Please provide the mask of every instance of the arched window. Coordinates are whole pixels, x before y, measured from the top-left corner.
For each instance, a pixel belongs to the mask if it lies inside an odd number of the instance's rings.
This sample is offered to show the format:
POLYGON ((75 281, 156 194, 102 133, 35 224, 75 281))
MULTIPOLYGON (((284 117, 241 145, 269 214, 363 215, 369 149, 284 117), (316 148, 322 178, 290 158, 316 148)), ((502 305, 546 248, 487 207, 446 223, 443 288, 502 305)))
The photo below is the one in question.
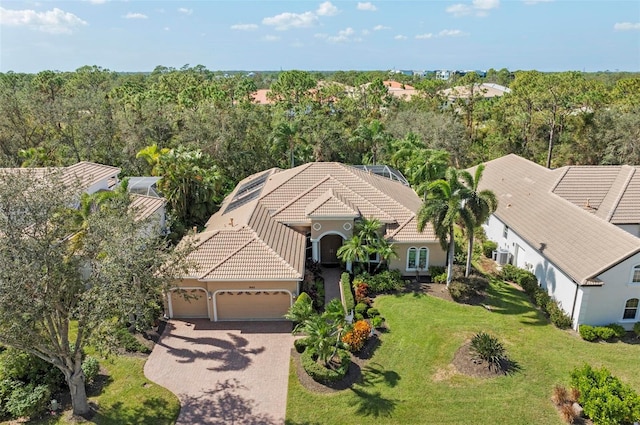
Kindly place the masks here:
POLYGON ((636 284, 640 284, 640 265, 637 265, 633 267, 631 277, 631 283, 636 284))
POLYGON ((625 307, 623 315, 623 320, 635 320, 637 314, 639 303, 639 299, 637 298, 633 298, 626 301, 625 307))
POLYGON ((428 259, 429 251, 427 247, 422 247, 418 248, 414 247, 409 247, 407 253, 407 264, 406 269, 407 271, 424 270, 428 269, 428 259))

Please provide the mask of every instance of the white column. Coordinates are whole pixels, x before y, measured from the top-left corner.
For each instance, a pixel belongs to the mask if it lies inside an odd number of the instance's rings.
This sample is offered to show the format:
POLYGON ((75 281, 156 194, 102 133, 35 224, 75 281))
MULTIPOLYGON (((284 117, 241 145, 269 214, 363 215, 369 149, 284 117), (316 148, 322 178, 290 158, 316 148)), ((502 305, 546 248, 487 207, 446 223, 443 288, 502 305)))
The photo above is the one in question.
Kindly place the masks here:
POLYGON ((312 244, 312 259, 315 261, 320 261, 319 248, 319 240, 312 240, 314 239, 311 240, 312 244))

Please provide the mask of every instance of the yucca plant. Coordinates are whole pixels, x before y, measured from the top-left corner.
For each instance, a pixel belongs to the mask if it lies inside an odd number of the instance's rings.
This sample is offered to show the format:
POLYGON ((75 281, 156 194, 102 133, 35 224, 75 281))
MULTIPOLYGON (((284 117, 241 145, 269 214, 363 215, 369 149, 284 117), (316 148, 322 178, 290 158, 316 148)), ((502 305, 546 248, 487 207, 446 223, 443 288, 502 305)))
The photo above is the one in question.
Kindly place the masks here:
POLYGON ((490 368, 494 368, 497 370, 502 369, 503 363, 506 359, 506 350, 500 341, 496 338, 484 332, 480 332, 473 337, 471 343, 471 348, 478 356, 480 358, 488 363, 490 368))

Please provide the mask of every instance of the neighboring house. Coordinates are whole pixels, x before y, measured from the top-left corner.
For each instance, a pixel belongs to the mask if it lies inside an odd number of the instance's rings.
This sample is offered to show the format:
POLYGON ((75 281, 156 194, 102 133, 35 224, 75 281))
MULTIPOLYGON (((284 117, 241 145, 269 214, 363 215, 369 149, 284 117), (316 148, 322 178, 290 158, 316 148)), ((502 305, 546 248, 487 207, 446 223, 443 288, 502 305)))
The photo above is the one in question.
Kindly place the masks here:
POLYGON ((640 238, 635 236, 640 216, 640 204, 638 167, 566 167, 550 170, 513 154, 487 162, 480 188, 494 190, 499 202, 498 208, 484 226, 488 238, 498 243, 498 260, 502 263, 508 262, 533 272, 540 283, 571 318, 575 330, 580 324, 601 325, 618 323, 629 329, 640 320, 639 304, 640 296, 640 238))
MULTIPOLYGON (((473 89, 473 95, 488 99, 502 96, 507 93, 511 92, 510 88, 494 83, 475 83, 473 89)), ((469 86, 463 85, 445 89, 440 91, 440 94, 445 97, 450 101, 454 101, 457 99, 468 99, 472 94, 469 86)))
MULTIPOLYGON (((83 161, 67 167, 18 168, 1 168, 0 173, 28 173, 32 176, 43 176, 53 173, 60 173, 61 182, 68 187, 75 186, 79 193, 93 194, 100 191, 112 190, 119 183, 118 176, 121 172, 120 168, 83 161)), ((167 201, 151 190, 145 195, 132 193, 132 199, 131 208, 135 210, 136 220, 144 220, 154 215, 162 233, 166 232, 167 223, 165 206, 167 201)), ((133 177, 133 181, 144 181, 150 184, 155 184, 159 178, 150 177, 148 182, 146 177, 133 177)))
POLYGON ((350 238, 359 218, 377 218, 383 225, 384 237, 394 244, 399 258, 390 261, 389 267, 399 269, 404 275, 413 276, 420 272, 426 273, 430 265, 445 265, 445 255, 430 225, 421 233, 417 232, 416 215, 422 201, 411 188, 399 182, 345 164, 320 162, 305 164, 289 170, 271 169, 243 179, 223 202, 219 211, 210 218, 204 231, 195 235, 195 250, 190 254, 191 270, 167 296, 168 315, 173 318, 202 317, 213 321, 228 320, 280 320, 300 292, 307 260, 314 260, 325 266, 337 266, 340 262, 336 254, 344 240, 350 238))

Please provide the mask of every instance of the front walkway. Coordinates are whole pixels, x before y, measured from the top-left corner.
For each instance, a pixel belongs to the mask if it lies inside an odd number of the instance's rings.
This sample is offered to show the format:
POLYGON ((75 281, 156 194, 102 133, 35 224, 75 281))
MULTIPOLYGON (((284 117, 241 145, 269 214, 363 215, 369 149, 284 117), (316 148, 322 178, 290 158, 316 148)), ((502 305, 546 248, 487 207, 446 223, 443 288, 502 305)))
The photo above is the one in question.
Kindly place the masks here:
POLYGON ((178 396, 182 405, 176 425, 204 424, 246 424, 279 425, 284 424, 286 409, 290 355, 293 339, 290 322, 211 322, 206 319, 170 320, 145 365, 144 371, 147 378, 165 387, 178 396))
POLYGON ((322 267, 322 277, 324 278, 325 290, 325 307, 332 299, 340 299, 340 278, 343 270, 339 267, 330 268, 326 267, 322 267))

